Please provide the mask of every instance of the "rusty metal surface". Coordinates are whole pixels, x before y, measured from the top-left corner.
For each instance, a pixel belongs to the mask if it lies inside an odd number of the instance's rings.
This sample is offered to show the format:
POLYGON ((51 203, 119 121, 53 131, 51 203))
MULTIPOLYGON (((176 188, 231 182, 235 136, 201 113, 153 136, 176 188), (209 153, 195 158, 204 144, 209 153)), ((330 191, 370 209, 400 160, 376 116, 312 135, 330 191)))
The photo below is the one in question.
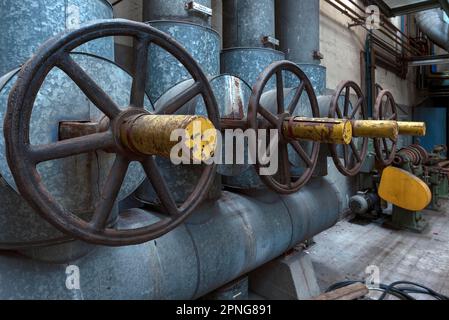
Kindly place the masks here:
MULTIPOLYGON (((109 19, 113 17, 112 6, 105 0, 19 0, 2 0, 0 4, 0 11, 2 15, 0 22, 0 29, 2 33, 0 37, 0 76, 23 64, 37 49, 41 45, 51 37, 64 30, 77 28, 80 24, 97 19, 109 19)), ((89 52, 113 60, 114 56, 114 46, 112 37, 93 41, 77 49, 77 51, 89 52)))
MULTIPOLYGON (((247 123, 248 104, 251 93, 251 88, 246 82, 239 78, 234 76, 224 74, 213 78, 210 81, 212 87, 218 104, 222 129, 230 128, 231 129, 240 128, 245 131, 247 123)), ((239 175, 250 167, 248 163, 248 155, 247 140, 244 143, 244 164, 219 164, 217 171, 218 173, 225 176, 235 176, 239 175)), ((223 143, 223 159, 225 155, 224 150, 225 146, 223 143)))
POLYGON ((429 157, 429 155, 425 149, 418 145, 412 145, 401 149, 397 152, 393 161, 393 164, 400 166, 408 162, 416 166, 426 163, 429 157))
MULTIPOLYGON (((149 24, 159 30, 168 34, 183 46, 188 52, 199 64, 204 72, 208 77, 220 74, 220 63, 219 59, 220 47, 220 37, 218 33, 210 28, 186 22, 170 21, 150 21, 149 24)), ((152 102, 158 100, 161 96, 178 83, 191 78, 185 68, 181 66, 177 60, 166 52, 155 46, 150 46, 149 54, 148 79, 146 89, 152 102)))
MULTIPOLYGON (((297 141, 284 137, 282 133, 282 126, 285 119, 293 116, 300 101, 304 95, 309 101, 310 110, 314 118, 319 118, 320 116, 318 103, 311 83, 307 77, 296 64, 285 60, 272 63, 262 72, 253 88, 248 109, 248 121, 250 128, 258 131, 261 119, 267 123, 267 127, 271 129, 277 129, 279 138, 278 150, 279 154, 279 167, 275 175, 261 175, 260 177, 265 184, 271 189, 283 194, 288 194, 296 192, 302 188, 311 178, 317 162, 320 146, 320 142, 312 142, 310 152, 297 141), (276 104, 269 108, 263 105, 261 99, 266 87, 270 82, 274 82, 276 87, 276 104), (293 149, 304 162, 304 169, 299 175, 292 175, 292 164, 289 155, 289 146, 293 149), (297 87, 294 89, 293 98, 287 103, 285 99, 285 74, 290 74, 291 77, 296 77, 297 87)), ((255 167, 258 173, 261 166, 257 158, 255 167)))
POLYGON ((215 165, 204 166, 197 185, 189 198, 178 206, 171 196, 153 156, 143 156, 128 149, 120 143, 120 127, 127 118, 137 113, 148 114, 145 108, 145 93, 146 73, 140 72, 146 69, 148 58, 148 46, 150 42, 161 47, 179 60, 195 80, 194 84, 181 95, 173 98, 162 109, 157 110, 157 114, 173 114, 194 96, 201 95, 205 102, 209 118, 217 129, 219 126, 218 113, 215 99, 206 77, 198 65, 181 46, 165 34, 145 24, 119 19, 114 19, 90 24, 66 34, 60 35, 40 48, 34 57, 24 66, 9 98, 4 130, 8 162, 20 193, 41 216, 60 230, 74 237, 90 243, 117 246, 141 243, 161 236, 181 224, 203 199, 215 176, 215 165), (29 131, 35 98, 46 77, 37 78, 37 74, 44 74, 55 66, 64 71, 78 87, 109 119, 111 124, 107 131, 77 138, 46 144, 34 144, 30 142, 29 131), (42 163, 86 153, 96 152, 102 150, 112 151, 116 154, 112 167, 107 175, 95 204, 92 218, 87 220, 79 219, 74 211, 63 205, 48 192, 44 183, 45 179, 38 171, 37 166, 42 163), (74 48, 93 39, 108 36, 133 36, 136 40, 134 47, 136 62, 129 101, 124 111, 69 54, 74 48), (113 207, 127 173, 129 164, 134 161, 140 162, 147 176, 155 188, 163 209, 169 216, 157 223, 136 229, 119 230, 108 224, 113 207))
MULTIPOLYGON (((398 115, 397 106, 393 96, 390 91, 386 90, 382 90, 378 95, 374 106, 373 113, 373 120, 398 120, 398 115)), ((397 139, 375 138, 374 141, 374 148, 376 153, 376 157, 380 164, 384 166, 389 166, 393 161, 395 156, 397 144, 397 139)))
MULTIPOLYGON (((92 195, 99 192, 98 186, 104 182, 105 176, 112 164, 114 157, 106 153, 100 152, 72 157, 41 164, 38 169, 44 180, 46 186, 52 195, 67 206, 79 212, 80 217, 87 218, 91 215, 94 205, 92 195)), ((35 110, 31 116, 30 137, 32 144, 47 143, 57 141, 60 134, 60 121, 100 121, 102 115, 67 76, 60 71, 56 69, 50 72, 39 93, 34 106, 35 110), (56 104, 59 108, 50 108, 56 104)), ((0 247, 19 247, 33 244, 38 245, 59 241, 63 238, 62 234, 51 226, 31 209, 20 195, 15 195, 17 188, 6 160, 4 135, 0 134, 0 174, 4 181, 0 214, 0 247), (30 227, 23 229, 23 224, 30 227), (18 212, 12 216, 11 211, 18 212)), ((83 67, 118 104, 124 107, 128 105, 131 86, 131 77, 123 70, 113 63, 102 58, 82 53, 73 53, 72 58, 83 67)), ((143 180, 144 176, 143 171, 138 164, 133 164, 129 170, 118 197, 119 201, 134 191, 143 180)), ((0 116, 0 129, 3 130, 3 121, 7 105, 7 99, 11 89, 17 78, 18 69, 0 79, 0 116)), ((146 98, 146 105, 149 111, 153 110, 151 102, 146 98)))
MULTIPOLYGON (((261 72, 273 62, 282 60, 286 57, 282 52, 266 48, 230 48, 222 51, 220 60, 221 62, 221 72, 235 76, 240 78, 251 87, 254 85, 261 72)), ((260 179, 253 167, 254 166, 248 166, 237 175, 225 176, 223 178, 223 183, 231 188, 240 189, 256 189, 265 188, 264 184, 260 179)), ((271 82, 267 84, 267 88, 274 88, 275 84, 271 82)))
MULTIPOLYGON (((256 189, 265 188, 264 184, 260 179, 253 168, 249 168, 236 177, 225 177, 223 181, 225 185, 237 189, 256 189)), ((238 59, 240 55, 248 57, 247 63, 252 64, 252 60, 256 59, 255 65, 258 69, 265 63, 271 60, 273 49, 230 49, 229 58, 234 56, 238 59), (259 64, 262 60, 263 64, 259 64)), ((326 68, 319 66, 307 64, 299 65, 309 79, 315 92, 323 92, 325 88, 326 68)), ((275 79, 271 79, 267 84, 261 97, 261 104, 272 112, 276 111, 276 104, 277 94, 275 79)), ((300 83, 297 77, 289 72, 283 73, 284 81, 284 98, 286 104, 290 104, 300 83)), ((292 175, 299 176, 303 174, 305 166, 304 162, 289 144, 288 149, 289 158, 292 165, 292 175)), ((313 117, 312 111, 308 97, 304 94, 299 100, 297 105, 293 113, 294 116, 313 117)), ((320 151, 319 160, 313 173, 319 176, 325 176, 327 173, 327 156, 320 151)), ((300 143, 303 149, 308 153, 312 152, 313 143, 302 141, 300 143)), ((243 72, 243 77, 258 77, 260 73, 256 75, 255 73, 247 74, 243 72)), ((246 65, 241 65, 243 71, 247 71, 246 65)), ((329 104, 326 104, 325 108, 327 113, 329 104)), ((281 58, 282 54, 280 56, 276 54, 277 58, 281 58)))
POLYGON ((348 176, 354 176, 359 173, 367 155, 369 139, 365 138, 358 138, 356 121, 359 119, 363 120, 368 119, 366 100, 360 87, 354 81, 342 81, 337 87, 329 105, 328 116, 332 118, 343 118, 348 119, 352 122, 353 128, 353 137, 348 146, 340 146, 333 144, 329 145, 329 150, 335 165, 341 174, 348 176))

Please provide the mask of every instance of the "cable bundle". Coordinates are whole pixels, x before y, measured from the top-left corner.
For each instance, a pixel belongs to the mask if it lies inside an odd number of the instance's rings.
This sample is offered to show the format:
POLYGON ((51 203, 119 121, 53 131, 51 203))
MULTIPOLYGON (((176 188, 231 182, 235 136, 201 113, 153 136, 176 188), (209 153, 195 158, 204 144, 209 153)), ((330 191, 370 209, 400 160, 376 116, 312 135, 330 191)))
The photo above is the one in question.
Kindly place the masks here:
MULTIPOLYGON (((371 291, 381 291, 382 295, 377 300, 385 300, 387 296, 391 295, 396 297, 402 300, 417 300, 409 294, 422 294, 430 296, 438 300, 449 300, 449 297, 441 294, 429 288, 419 284, 413 282, 405 281, 398 281, 389 285, 381 284, 377 287, 369 287, 368 289, 371 291)), ((327 292, 333 291, 337 289, 342 288, 355 283, 365 283, 365 281, 352 281, 348 280, 348 281, 339 282, 329 287, 326 291, 327 292)))

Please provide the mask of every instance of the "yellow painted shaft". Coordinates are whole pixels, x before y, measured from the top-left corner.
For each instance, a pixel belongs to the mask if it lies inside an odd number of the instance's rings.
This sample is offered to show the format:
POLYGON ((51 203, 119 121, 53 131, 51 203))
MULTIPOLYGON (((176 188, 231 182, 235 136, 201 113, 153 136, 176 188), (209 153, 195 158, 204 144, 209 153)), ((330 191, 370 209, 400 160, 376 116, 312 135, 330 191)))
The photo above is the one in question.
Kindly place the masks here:
POLYGON ((419 136, 425 136, 426 134, 426 124, 423 122, 398 122, 399 129, 399 133, 400 135, 419 136))
POLYGON ((313 141, 324 143, 341 144, 350 144, 352 137, 352 127, 349 120, 342 119, 320 118, 312 118, 295 117, 284 120, 283 125, 283 134, 289 138, 313 141))
POLYGON ((214 154, 217 143, 217 134, 213 124, 210 120, 202 116, 190 115, 148 115, 144 114, 126 119, 120 128, 120 138, 122 143, 128 148, 135 152, 146 155, 156 155, 169 158, 172 148, 180 142, 184 141, 186 149, 190 151, 190 157, 192 160, 205 161, 211 158, 214 154), (176 134, 171 134, 176 130, 176 134))
POLYGON ((353 131, 353 137, 378 138, 384 138, 397 139, 399 131, 398 125, 397 121, 379 120, 351 120, 353 131))

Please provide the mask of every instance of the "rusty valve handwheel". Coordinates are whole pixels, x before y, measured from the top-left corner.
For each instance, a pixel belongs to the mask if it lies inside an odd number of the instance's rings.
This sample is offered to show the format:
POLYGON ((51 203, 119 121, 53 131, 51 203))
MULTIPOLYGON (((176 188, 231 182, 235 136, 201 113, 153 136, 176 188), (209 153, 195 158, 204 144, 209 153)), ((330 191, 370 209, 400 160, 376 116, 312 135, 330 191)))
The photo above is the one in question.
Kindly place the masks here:
MULTIPOLYGON (((336 118, 354 120, 367 120, 366 102, 362 91, 358 85, 351 81, 343 81, 338 86, 335 93, 332 98, 329 110, 329 118, 336 118), (357 99, 356 104, 352 105, 350 100, 351 98, 351 90, 353 91, 357 99), (344 98, 343 105, 343 113, 340 107, 339 102, 342 97, 344 98)), ((353 137, 349 145, 343 145, 343 162, 340 158, 337 150, 339 145, 334 144, 330 144, 329 149, 334 162, 338 170, 345 176, 355 176, 360 170, 366 157, 368 148, 368 138, 359 138, 353 137), (363 141, 358 141, 355 139, 360 139, 363 141)))
MULTIPOLYGON (((313 117, 319 118, 319 109, 317 100, 311 83, 308 78, 297 65, 289 61, 280 61, 273 63, 264 70, 260 75, 254 87, 249 101, 248 116, 248 123, 250 128, 255 129, 258 133, 259 127, 263 122, 263 128, 274 129, 278 130, 279 144, 278 142, 279 166, 277 175, 260 175, 261 179, 268 187, 281 194, 290 194, 296 192, 306 184, 311 177, 317 163, 318 155, 320 146, 320 142, 313 142, 310 155, 304 149, 300 142, 286 137, 283 133, 283 121, 293 116, 304 91, 308 97, 313 117), (270 111, 270 106, 262 106, 260 102, 262 95, 267 84, 273 76, 276 77, 276 106, 272 106, 276 111, 270 111), (295 151, 306 165, 305 169, 299 177, 294 181, 291 172, 291 163, 288 156, 288 145, 291 145, 295 151), (288 106, 285 106, 284 89, 284 71, 292 75, 299 80, 299 84, 295 91, 292 99, 288 106)), ((258 174, 260 174, 261 165, 257 156, 255 168, 258 174)))
POLYGON ((153 155, 144 155, 134 152, 125 146, 119 139, 121 125, 129 117, 147 113, 144 109, 145 83, 147 78, 148 48, 150 44, 155 45, 168 52, 183 65, 195 81, 193 85, 167 103, 157 114, 173 114, 187 102, 196 96, 201 95, 205 102, 209 119, 219 129, 217 105, 207 79, 198 65, 184 49, 167 35, 145 24, 119 19, 114 19, 88 25, 68 33, 62 33, 44 44, 34 56, 23 67, 9 98, 8 107, 4 130, 7 149, 7 159, 20 193, 40 215, 61 231, 75 238, 92 243, 113 246, 137 244, 157 238, 173 229, 185 220, 197 205, 201 202, 214 179, 215 165, 205 166, 198 183, 189 198, 183 204, 177 204, 172 197, 153 155), (54 66, 62 69, 77 85, 84 93, 109 119, 110 126, 102 132, 43 145, 30 145, 29 126, 35 98, 47 75, 54 66), (46 189, 36 168, 38 164, 47 161, 95 151, 106 150, 116 156, 90 221, 81 219, 58 203, 46 189), (91 40, 111 36, 128 36, 134 38, 135 66, 129 106, 122 110, 70 56, 70 52, 77 47, 91 40), (166 213, 158 222, 144 227, 122 230, 106 225, 131 161, 140 162, 148 178, 151 182, 166 213))
MULTIPOLYGON (((397 121, 398 119, 397 107, 393 96, 390 91, 386 90, 382 90, 377 97, 373 112, 373 116, 374 120, 388 120, 397 121)), ((379 138, 374 138, 374 146, 377 160, 384 166, 389 166, 393 161, 395 157, 396 151, 397 139, 379 138)))

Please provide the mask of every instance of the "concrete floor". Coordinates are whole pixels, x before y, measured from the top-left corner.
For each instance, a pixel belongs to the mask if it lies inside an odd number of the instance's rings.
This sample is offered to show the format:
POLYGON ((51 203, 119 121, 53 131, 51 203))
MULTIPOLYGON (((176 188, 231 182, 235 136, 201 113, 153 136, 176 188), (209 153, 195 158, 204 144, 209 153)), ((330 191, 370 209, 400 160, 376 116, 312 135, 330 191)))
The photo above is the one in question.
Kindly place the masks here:
MULTIPOLYGON (((340 281, 366 279, 365 269, 372 265, 379 267, 381 283, 389 284, 396 281, 410 281, 419 283, 445 295, 449 295, 449 203, 445 203, 440 212, 430 211, 425 211, 425 219, 429 222, 429 226, 423 234, 387 229, 376 223, 362 224, 358 222, 351 222, 350 218, 342 221, 332 228, 315 237, 316 245, 312 246, 309 251, 314 265, 320 288, 324 290, 332 284, 340 281)), ((378 296, 378 293, 373 292, 372 297, 378 296)))

